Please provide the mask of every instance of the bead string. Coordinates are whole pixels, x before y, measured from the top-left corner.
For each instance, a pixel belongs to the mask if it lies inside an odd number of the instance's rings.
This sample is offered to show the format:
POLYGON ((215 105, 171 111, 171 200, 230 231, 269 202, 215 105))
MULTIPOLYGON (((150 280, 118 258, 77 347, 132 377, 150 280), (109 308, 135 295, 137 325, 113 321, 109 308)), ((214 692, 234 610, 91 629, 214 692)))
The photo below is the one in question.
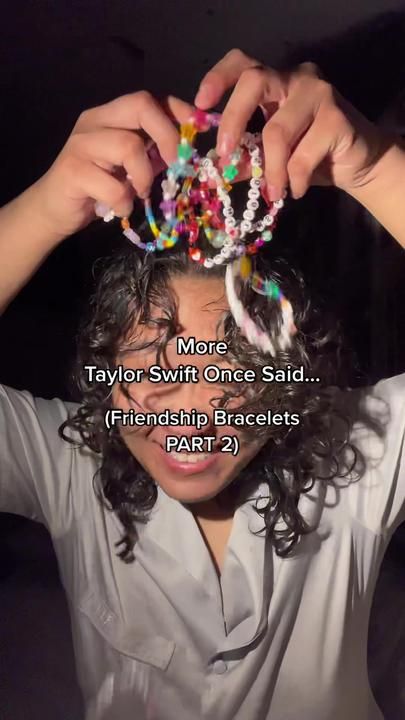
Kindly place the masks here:
MULTIPOLYGON (((205 157, 200 157, 193 144, 197 134, 218 126, 221 116, 216 113, 209 113, 196 109, 186 123, 180 125, 180 141, 176 160, 168 167, 165 178, 161 184, 163 198, 159 206, 164 216, 164 224, 159 228, 154 215, 150 199, 144 200, 145 215, 153 237, 151 241, 143 242, 139 235, 131 228, 128 217, 121 218, 122 233, 138 247, 147 252, 162 251, 173 247, 181 238, 186 237, 189 257, 207 268, 227 263, 225 282, 230 309, 238 326, 250 342, 260 348, 263 352, 275 355, 278 347, 283 350, 291 344, 291 337, 296 332, 291 305, 275 282, 262 278, 259 273, 253 272, 250 257, 272 239, 278 213, 285 203, 283 199, 271 203, 267 197, 264 184, 260 143, 260 134, 245 133, 239 145, 230 156, 228 164, 220 171, 217 166, 218 157, 214 149, 210 150, 205 157), (254 291, 278 302, 281 308, 281 326, 279 332, 271 336, 257 326, 239 300, 235 286, 236 276, 249 283, 254 291), (242 160, 249 161, 251 177, 249 183, 248 199, 241 221, 236 220, 230 197, 232 184, 239 172, 238 166, 242 160), (210 246, 217 251, 214 255, 205 255, 199 243, 201 229, 210 246), (261 196, 268 208, 266 213, 261 219, 255 220, 261 196), (255 232, 260 233, 250 243, 247 237, 255 232)), ((96 213, 108 222, 115 216, 115 212, 96 202, 96 213)))

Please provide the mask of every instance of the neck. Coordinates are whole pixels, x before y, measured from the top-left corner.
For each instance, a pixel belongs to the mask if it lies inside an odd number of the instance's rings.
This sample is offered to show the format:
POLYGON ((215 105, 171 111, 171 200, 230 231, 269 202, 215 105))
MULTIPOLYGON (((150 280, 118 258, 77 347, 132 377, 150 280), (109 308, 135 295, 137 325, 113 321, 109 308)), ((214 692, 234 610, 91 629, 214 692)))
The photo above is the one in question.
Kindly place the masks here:
POLYGON ((228 486, 215 497, 205 501, 189 504, 189 508, 194 515, 202 518, 224 520, 233 517, 236 507, 236 502, 228 486))

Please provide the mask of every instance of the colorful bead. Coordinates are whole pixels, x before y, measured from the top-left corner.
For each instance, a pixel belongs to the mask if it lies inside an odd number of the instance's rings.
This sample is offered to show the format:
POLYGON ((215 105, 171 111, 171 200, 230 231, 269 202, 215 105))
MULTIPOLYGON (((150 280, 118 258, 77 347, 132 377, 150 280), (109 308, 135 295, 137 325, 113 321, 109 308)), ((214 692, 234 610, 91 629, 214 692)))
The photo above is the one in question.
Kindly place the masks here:
POLYGON ((261 167, 259 166, 254 166, 252 169, 252 174, 253 178, 261 178, 263 174, 263 171, 261 167))
POLYGON ((193 151, 192 147, 186 142, 188 141, 183 141, 178 147, 178 157, 184 159, 184 160, 188 160, 192 157, 193 151))
POLYGON ((243 279, 247 279, 250 276, 252 267, 250 257, 249 259, 246 255, 241 257, 240 262, 239 270, 240 274, 243 279))
POLYGON ((199 261, 201 258, 201 251, 197 248, 189 248, 189 254, 191 258, 195 261, 199 261))
POLYGON ((197 129, 193 123, 185 123, 180 126, 180 133, 181 137, 186 139, 188 142, 192 143, 197 133, 197 129))
POLYGON ((232 181, 236 177, 238 173, 238 168, 237 170, 236 166, 231 164, 232 165, 227 165, 224 167, 223 174, 224 179, 228 181, 232 181))
POLYGON ((210 119, 208 114, 200 109, 196 109, 193 115, 193 119, 197 128, 199 132, 208 130, 211 124, 210 119))

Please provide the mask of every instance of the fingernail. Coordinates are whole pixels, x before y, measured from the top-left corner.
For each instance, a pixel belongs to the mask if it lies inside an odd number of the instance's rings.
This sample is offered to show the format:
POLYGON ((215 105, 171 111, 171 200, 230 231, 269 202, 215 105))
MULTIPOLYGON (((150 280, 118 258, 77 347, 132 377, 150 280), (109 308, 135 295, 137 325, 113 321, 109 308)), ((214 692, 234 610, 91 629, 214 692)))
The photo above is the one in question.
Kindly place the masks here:
POLYGON ((219 156, 224 157, 228 156, 234 148, 235 143, 232 137, 228 133, 224 133, 221 138, 221 140, 217 148, 217 152, 219 156))
POLYGON ((274 202, 280 199, 281 195, 278 189, 273 185, 268 185, 268 191, 269 199, 273 202, 274 202))
POLYGON ((205 105, 209 104, 211 95, 211 90, 208 84, 202 83, 200 87, 195 98, 195 104, 201 105, 205 105))

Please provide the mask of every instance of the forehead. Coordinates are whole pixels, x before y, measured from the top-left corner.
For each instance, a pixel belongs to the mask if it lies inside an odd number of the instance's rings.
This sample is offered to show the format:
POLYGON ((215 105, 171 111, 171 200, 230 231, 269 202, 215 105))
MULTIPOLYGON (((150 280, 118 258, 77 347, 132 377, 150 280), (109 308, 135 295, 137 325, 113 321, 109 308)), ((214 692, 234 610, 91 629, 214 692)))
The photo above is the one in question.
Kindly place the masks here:
POLYGON ((221 334, 218 324, 229 307, 226 297, 223 278, 213 278, 186 276, 172 278, 170 288, 173 293, 177 307, 177 317, 180 333, 185 336, 192 336, 202 340, 216 340, 217 334, 221 334))
MULTIPOLYGON (((197 341, 210 341, 223 339, 224 329, 221 321, 229 309, 229 305, 227 301, 224 282, 223 278, 185 275, 172 277, 168 284, 169 291, 174 301, 176 312, 175 320, 177 324, 176 336, 181 336, 185 338, 193 338, 197 341)), ((119 350, 119 357, 131 356, 134 348, 133 344, 153 343, 159 333, 155 324, 140 324, 136 323, 123 341, 119 350)), ((150 314, 152 318, 158 319, 165 316, 165 297, 162 301, 150 307, 150 314)), ((156 350, 152 347, 137 350, 136 355, 141 361, 141 356, 154 354, 156 350)), ((177 346, 174 337, 165 348, 172 353, 177 346)))

